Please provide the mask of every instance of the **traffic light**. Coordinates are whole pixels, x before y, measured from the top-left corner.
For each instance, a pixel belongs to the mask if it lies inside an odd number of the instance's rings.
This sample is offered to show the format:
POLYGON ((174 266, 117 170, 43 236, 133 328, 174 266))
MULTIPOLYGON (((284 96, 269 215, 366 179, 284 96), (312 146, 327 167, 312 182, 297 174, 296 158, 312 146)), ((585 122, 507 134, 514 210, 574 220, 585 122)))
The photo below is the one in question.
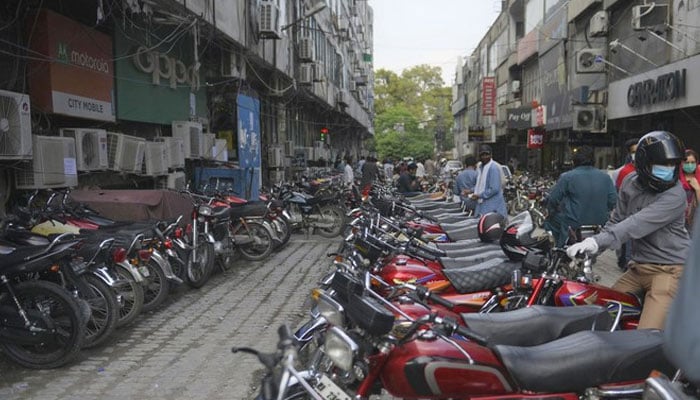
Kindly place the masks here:
POLYGON ((328 134, 329 132, 328 128, 324 127, 323 126, 320 130, 320 140, 325 142, 328 134))

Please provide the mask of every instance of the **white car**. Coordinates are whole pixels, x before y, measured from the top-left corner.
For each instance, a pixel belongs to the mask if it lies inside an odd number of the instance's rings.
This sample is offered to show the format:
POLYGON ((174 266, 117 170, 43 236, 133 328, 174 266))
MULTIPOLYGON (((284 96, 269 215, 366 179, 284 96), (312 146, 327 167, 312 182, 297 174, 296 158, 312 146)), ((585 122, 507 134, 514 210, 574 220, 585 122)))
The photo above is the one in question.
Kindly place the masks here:
POLYGON ((444 171, 447 172, 451 174, 459 173, 463 168, 462 163, 458 160, 448 160, 445 165, 444 167, 444 171))

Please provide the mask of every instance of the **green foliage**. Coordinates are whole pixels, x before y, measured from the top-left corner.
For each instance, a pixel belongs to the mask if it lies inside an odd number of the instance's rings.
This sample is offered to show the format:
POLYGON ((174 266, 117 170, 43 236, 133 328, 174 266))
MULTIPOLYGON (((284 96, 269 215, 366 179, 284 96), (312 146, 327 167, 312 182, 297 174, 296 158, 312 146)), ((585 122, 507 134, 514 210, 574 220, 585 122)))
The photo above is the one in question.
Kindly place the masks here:
POLYGON ((405 70, 399 75, 394 72, 382 69, 375 72, 375 145, 379 158, 390 157, 394 159, 409 156, 416 158, 428 158, 433 156, 435 145, 440 150, 452 147, 453 141, 451 131, 453 120, 451 113, 451 88, 444 85, 441 76, 441 68, 424 65, 418 65, 405 70))

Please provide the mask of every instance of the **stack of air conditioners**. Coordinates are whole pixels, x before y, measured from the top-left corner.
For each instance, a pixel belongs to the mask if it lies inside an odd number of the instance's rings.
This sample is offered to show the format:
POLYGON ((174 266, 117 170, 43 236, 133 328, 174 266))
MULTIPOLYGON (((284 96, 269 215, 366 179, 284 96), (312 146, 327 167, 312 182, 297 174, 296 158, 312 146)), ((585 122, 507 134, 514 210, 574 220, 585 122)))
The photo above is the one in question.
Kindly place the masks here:
POLYGON ((185 148, 183 140, 179 138, 173 137, 159 137, 155 140, 164 143, 166 150, 167 162, 168 168, 172 170, 183 169, 185 166, 185 148))
POLYGON ((201 123, 190 121, 172 121, 172 137, 180 139, 183 141, 186 159, 199 159, 207 155, 206 145, 201 123))
POLYGON ((35 189, 65 187, 77 187, 77 167, 75 139, 71 137, 43 136, 33 135, 32 140, 33 161, 21 167, 15 174, 17 189, 35 189))
POLYGON ((148 141, 145 145, 145 149, 144 164, 140 175, 149 176, 163 176, 168 174, 168 169, 169 159, 168 150, 165 143, 153 141, 154 142, 148 141))
POLYGON ((146 139, 113 132, 107 132, 108 168, 110 170, 136 174, 140 174, 142 171, 145 151, 146 151, 146 139))
POLYGON ((109 168, 108 151, 108 143, 107 132, 102 129, 64 128, 60 130, 60 136, 73 138, 75 142, 76 164, 78 171, 93 171, 106 170, 109 168))

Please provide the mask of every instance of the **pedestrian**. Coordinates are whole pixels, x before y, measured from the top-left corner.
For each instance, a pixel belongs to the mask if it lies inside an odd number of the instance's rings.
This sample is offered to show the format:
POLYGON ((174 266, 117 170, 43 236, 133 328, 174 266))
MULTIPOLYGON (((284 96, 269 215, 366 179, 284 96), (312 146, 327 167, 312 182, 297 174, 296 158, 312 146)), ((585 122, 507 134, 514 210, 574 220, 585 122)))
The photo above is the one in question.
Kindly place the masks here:
POLYGON ((593 148, 587 145, 577 148, 573 156, 574 169, 562 174, 550 191, 547 202, 548 216, 543 229, 551 231, 554 235, 557 247, 562 247, 567 244, 570 234, 570 229, 576 230, 583 225, 604 225, 608 219, 611 211, 616 206, 617 196, 616 191, 612 181, 607 173, 593 167, 594 157, 593 148))
POLYGON ((369 156, 363 166, 362 173, 361 187, 363 192, 364 193, 368 192, 372 184, 377 180, 381 180, 381 176, 378 167, 376 163, 377 159, 372 156, 369 156))
POLYGON ((358 174, 361 174, 362 168, 365 162, 366 162, 366 158, 367 157, 363 156, 359 159, 358 163, 357 170, 356 170, 358 174))
POLYGON ((482 145, 479 155, 481 164, 477 169, 477 178, 474 192, 470 197, 477 202, 475 213, 478 216, 484 215, 490 212, 497 212, 506 218, 508 217, 505 200, 502 192, 501 167, 496 161, 492 160, 492 151, 490 146, 486 145, 482 145))
POLYGON ((469 214, 473 214, 476 208, 477 202, 471 198, 471 195, 474 191, 476 184, 478 174, 476 170, 476 158, 473 156, 467 156, 464 160, 464 168, 457 176, 455 180, 455 194, 459 196, 464 207, 464 211, 469 214))
POLYGON ((392 179, 394 168, 394 166, 390 158, 385 158, 383 166, 384 176, 386 180, 386 181, 390 181, 392 179))
POLYGON ((351 186, 354 182, 354 172, 352 166, 352 158, 351 156, 347 156, 345 160, 345 164, 343 178, 344 183, 348 186, 351 186))
POLYGON ((680 180, 686 195, 686 201, 687 203, 685 215, 686 221, 686 227, 689 231, 693 225, 695 211, 700 200, 700 172, 697 168, 698 153, 691 149, 685 149, 685 157, 682 166, 682 171, 680 176, 680 180))
POLYGON ((434 160, 430 158, 427 158, 424 163, 425 171, 427 177, 431 178, 435 176, 436 174, 436 164, 434 160))
POLYGON ((635 172, 629 173, 622 182, 616 206, 609 220, 600 233, 568 247, 567 253, 571 258, 582 252, 593 254, 609 248, 618 248, 630 239, 632 243, 632 254, 627 270, 613 286, 614 290, 644 295, 643 308, 638 329, 663 329, 666 315, 675 294, 689 250, 690 240, 685 224, 686 196, 679 178, 680 165, 684 157, 683 146, 675 136, 665 131, 653 131, 643 136, 639 141, 635 157, 635 172))
POLYGON ((635 170, 634 166, 634 162, 637 146, 639 139, 637 138, 633 138, 626 141, 624 145, 627 155, 626 153, 624 164, 613 172, 612 178, 615 183, 616 190, 619 190, 622 180, 631 172, 635 170))
POLYGON ((418 159, 418 160, 416 163, 417 168, 416 173, 416 177, 420 180, 422 180, 425 176, 425 168, 423 163, 421 159, 418 159))
POLYGON ((406 196, 410 197, 415 195, 420 194, 420 185, 419 181, 416 176, 417 166, 415 163, 411 162, 406 166, 406 170, 401 173, 397 183, 398 191, 406 196))

